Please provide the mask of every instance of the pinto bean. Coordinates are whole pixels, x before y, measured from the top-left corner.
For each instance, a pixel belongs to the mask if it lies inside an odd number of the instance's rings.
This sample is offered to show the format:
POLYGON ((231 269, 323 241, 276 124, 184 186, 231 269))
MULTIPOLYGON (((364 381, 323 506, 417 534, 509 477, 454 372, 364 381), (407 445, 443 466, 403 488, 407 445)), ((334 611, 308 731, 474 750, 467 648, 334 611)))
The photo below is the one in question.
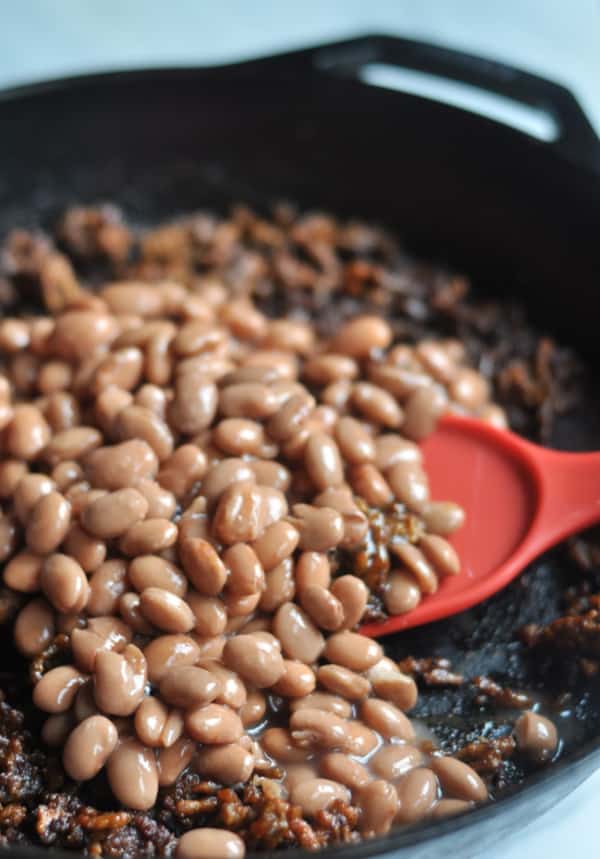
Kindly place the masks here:
POLYGON ((278 639, 285 654, 290 658, 308 664, 315 662, 321 655, 326 646, 322 635, 305 612, 298 606, 293 603, 289 602, 280 606, 273 619, 273 632, 278 639))
POLYGON ((372 776, 364 765, 342 753, 338 752, 330 752, 323 755, 319 763, 320 774, 327 778, 342 784, 354 792, 358 791, 365 786, 372 780, 372 776))
POLYGON ((359 623, 365 611, 368 599, 369 593, 367 588, 363 581, 357 577, 352 575, 342 575, 334 580, 331 586, 331 594, 339 601, 342 606, 343 614, 343 621, 341 625, 344 628, 351 629, 359 623))
POLYGON ((256 688, 264 688, 272 686, 279 681, 285 672, 285 666, 278 643, 271 635, 264 639, 259 633, 247 635, 238 635, 228 640, 225 646, 223 654, 225 663, 229 668, 234 669, 246 680, 256 688))
POLYGON ((187 734, 193 739, 206 745, 221 745, 229 743, 235 743, 242 736, 243 728, 240 718, 235 712, 227 707, 216 704, 208 704, 188 711, 185 716, 185 723, 187 734))
POLYGON ((112 491, 133 486, 138 480, 155 478, 158 468, 158 459, 153 449, 148 442, 141 439, 135 438, 110 446, 96 448, 86 459, 84 464, 87 477, 94 486, 112 491))
MULTIPOLYGON (((519 750, 524 753, 535 763, 543 763, 551 759, 554 755, 558 746, 558 734, 555 726, 549 719, 531 711, 527 711, 521 715, 515 724, 515 735, 519 750)), ((452 795, 461 799, 477 799, 477 797, 461 795, 451 791, 452 795)))
POLYGON ((488 793, 486 786, 478 774, 466 763, 450 757, 439 757, 431 759, 430 766, 435 773, 445 794, 453 798, 469 801, 482 801, 487 799, 488 793))
POLYGON ((95 616, 116 614, 120 597, 124 594, 128 586, 127 577, 127 564, 121 560, 110 560, 101 564, 93 573, 89 581, 89 594, 86 609, 89 615, 95 616))
POLYGON ((81 522, 86 531, 92 535, 104 539, 108 539, 120 536, 145 517, 148 509, 148 502, 136 489, 127 488, 106 494, 94 500, 85 507, 81 515, 81 522))
POLYGON ((160 682, 160 694, 163 700, 174 706, 186 709, 211 702, 218 696, 220 685, 216 677, 205 669, 193 666, 179 666, 170 669, 165 673, 160 682))
POLYGON ((101 650, 96 653, 94 681, 94 697, 97 705, 102 712, 119 716, 127 716, 135 712, 143 697, 147 676, 147 665, 145 655, 135 646, 129 643, 121 653, 101 650))
POLYGON ((190 740, 185 738, 181 738, 168 747, 159 750, 157 757, 157 764, 159 787, 167 786, 175 783, 176 781, 192 760, 195 752, 195 744, 190 740))
POLYGON ((317 678, 320 685, 324 687, 329 691, 348 700, 359 700, 366 697, 371 692, 371 684, 365 677, 339 665, 331 664, 319 666, 317 673, 317 678))
POLYGON ((458 505, 453 502, 433 501, 426 504, 421 514, 428 532, 444 536, 448 535, 452 533, 463 525, 465 518, 464 510, 458 505))
POLYGON ((42 598, 36 598, 27 603, 19 612, 16 618, 13 632, 15 643, 19 651, 28 657, 32 657, 42 652, 50 643, 54 637, 55 631, 54 614, 48 602, 42 598))
POLYGON ((361 810, 361 830, 363 834, 380 836, 386 834, 390 829, 399 808, 399 802, 397 793, 393 785, 383 779, 369 782, 360 792, 359 802, 361 810))
POLYGON ((438 795, 438 783, 434 773, 429 769, 422 767, 411 770, 401 777, 396 786, 396 790, 400 807, 396 816, 396 822, 408 824, 421 820, 431 812, 436 803, 438 795))
POLYGON ((50 670, 38 681, 33 691, 33 701, 36 707, 51 714, 63 713, 70 709, 79 688, 86 680, 85 675, 68 665, 64 665, 50 670))
POLYGON ((108 780, 111 790, 116 798, 127 807, 142 811, 150 809, 155 803, 158 791, 158 772, 153 751, 142 745, 137 739, 127 738, 121 741, 108 760, 106 767, 108 780))
POLYGON ((375 642, 361 635, 348 631, 342 631, 330 636, 326 643, 325 650, 325 655, 328 660, 354 671, 361 672, 370 668, 384 656, 381 646, 375 642))
POLYGON ((196 756, 195 769, 206 778, 214 780, 221 784, 228 785, 247 782, 252 774, 254 767, 254 757, 251 752, 236 743, 212 746, 201 749, 196 756))
POLYGON ((56 553, 46 558, 41 569, 40 578, 40 587, 50 602, 57 611, 64 613, 76 613, 82 610, 86 604, 89 596, 89 585, 84 572, 79 564, 72 558, 66 555, 56 553))
POLYGON ((71 521, 71 506, 67 500, 62 494, 53 491, 42 496, 32 509, 26 531, 26 541, 29 548, 34 552, 40 555, 46 555, 56 550, 67 534, 71 521))
POLYGON ((176 852, 176 859, 244 859, 245 853, 245 843, 237 834, 221 829, 204 827, 190 830, 180 837, 176 852))
POLYGON ((63 755, 63 763, 66 771, 75 781, 86 781, 94 777, 103 767, 117 745, 118 739, 118 732, 113 722, 101 715, 93 715, 81 722, 70 734, 64 748, 63 755))
POLYGON ((306 816, 311 817, 326 809, 335 801, 350 803, 350 794, 347 788, 336 782, 322 778, 315 778, 296 784, 291 793, 290 798, 293 804, 299 805, 306 816))

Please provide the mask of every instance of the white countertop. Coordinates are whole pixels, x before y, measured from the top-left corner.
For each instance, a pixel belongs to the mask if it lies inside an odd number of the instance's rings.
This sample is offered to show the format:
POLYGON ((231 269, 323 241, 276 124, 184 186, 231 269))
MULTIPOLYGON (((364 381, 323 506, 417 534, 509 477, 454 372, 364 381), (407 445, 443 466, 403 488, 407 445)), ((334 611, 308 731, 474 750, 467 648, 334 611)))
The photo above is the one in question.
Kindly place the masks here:
MULTIPOLYGON (((478 0, 307 0, 293 4, 288 0, 226 0, 216 3, 199 0, 25 0, 6 0, 0 11, 0 86, 95 70, 154 65, 213 63, 234 60, 369 32, 396 34, 433 41, 517 65, 568 86, 580 101, 600 134, 600 0, 505 0, 501 3, 478 0)), ((541 819, 485 855, 485 859, 550 859, 567 854, 582 859, 598 855, 595 791, 600 789, 599 772, 541 819)))

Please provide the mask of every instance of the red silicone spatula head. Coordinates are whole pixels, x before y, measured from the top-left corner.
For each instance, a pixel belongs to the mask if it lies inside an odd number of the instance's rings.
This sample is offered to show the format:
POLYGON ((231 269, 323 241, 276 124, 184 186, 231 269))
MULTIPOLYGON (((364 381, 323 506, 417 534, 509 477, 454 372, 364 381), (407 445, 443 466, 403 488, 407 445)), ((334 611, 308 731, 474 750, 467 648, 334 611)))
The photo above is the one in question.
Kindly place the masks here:
POLYGON ((538 447, 511 433, 470 418, 447 416, 422 446, 425 464, 429 477, 432 498, 457 501, 466 511, 466 524, 450 539, 461 558, 462 568, 460 575, 443 578, 436 593, 425 597, 416 609, 378 624, 367 625, 361 630, 366 635, 377 636, 444 618, 477 604, 505 586, 538 554, 564 537, 600 519, 600 454, 577 454, 563 453, 538 447))

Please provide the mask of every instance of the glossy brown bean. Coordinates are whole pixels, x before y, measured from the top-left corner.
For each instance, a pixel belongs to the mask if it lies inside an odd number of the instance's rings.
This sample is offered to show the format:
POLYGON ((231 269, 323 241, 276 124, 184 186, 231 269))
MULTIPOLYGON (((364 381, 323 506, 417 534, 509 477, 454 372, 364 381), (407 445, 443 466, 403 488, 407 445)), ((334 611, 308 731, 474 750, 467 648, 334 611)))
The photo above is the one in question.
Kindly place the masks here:
POLYGON ((225 706, 216 704, 208 704, 188 711, 185 716, 186 732, 191 738, 206 745, 220 745, 228 743, 234 743, 242 737, 243 727, 240 719, 236 712, 225 706))
POLYGON ((320 691, 316 691, 302 698, 294 700, 290 702, 290 711, 294 712, 298 709, 303 709, 305 708, 323 710, 334 714, 346 719, 352 715, 352 707, 350 703, 344 699, 329 693, 320 691))
POLYGON ((319 771, 322 776, 342 784, 354 792, 358 791, 369 783, 373 779, 367 768, 362 764, 343 753, 339 752, 330 752, 323 755, 319 763, 319 771))
POLYGON ((106 543, 104 541, 95 539, 86 533, 76 522, 71 525, 64 541, 65 553, 73 557, 80 565, 86 573, 91 573, 98 569, 103 563, 106 557, 107 551, 106 543))
POLYGON ((375 463, 378 469, 383 472, 400 462, 419 464, 422 462, 422 455, 418 446, 414 443, 396 434, 382 434, 375 439, 375 446, 376 454, 375 463))
POLYGON ((4 561, 13 554, 17 546, 17 542, 19 537, 19 533, 18 524, 12 516, 4 516, 0 518, 0 561, 4 561))
POLYGON ((402 425, 404 417, 403 411, 393 396, 386 390, 368 382, 359 382, 354 385, 350 397, 351 405, 366 419, 389 429, 396 429, 402 425))
POLYGON ((154 518, 171 519, 175 513, 177 508, 177 501, 175 495, 170 491, 162 487, 158 482, 144 478, 136 480, 133 488, 137 489, 144 497, 148 503, 148 507, 147 518, 154 518))
POLYGON ((287 698, 296 698, 303 697, 313 692, 316 686, 316 681, 315 674, 311 668, 303 663, 292 660, 284 660, 285 669, 283 674, 272 688, 272 691, 277 695, 287 698))
POLYGON ((337 750, 352 753, 354 749, 353 739, 349 731, 350 722, 330 712, 307 708, 301 708, 292 714, 289 722, 292 741, 298 748, 337 750))
POLYGON ((464 510, 458 505, 453 502, 447 501, 433 501, 427 503, 421 513, 424 520, 427 531, 437 535, 446 536, 460 528, 464 524, 465 518, 464 510))
POLYGON ((159 786, 167 786, 175 783, 178 778, 191 762, 195 752, 195 744, 190 740, 186 738, 180 738, 170 746, 159 750, 156 761, 157 765, 159 786))
POLYGON ((359 700, 364 698, 371 692, 371 684, 365 677, 342 666, 333 664, 328 664, 319 667, 317 671, 317 677, 319 684, 330 692, 348 700, 359 700))
POLYGON ((356 633, 348 631, 342 631, 330 636, 326 643, 325 650, 325 656, 331 662, 336 663, 357 672, 361 672, 370 668, 382 658, 383 652, 381 646, 376 642, 356 633))
POLYGON ((112 793, 125 806, 136 810, 145 811, 152 807, 155 803, 158 791, 158 774, 154 752, 142 745, 137 739, 127 738, 121 741, 108 760, 106 767, 108 780, 112 793))
POLYGON ((441 536, 425 534, 419 541, 419 547, 427 559, 434 567, 436 571, 439 575, 457 575, 460 571, 460 560, 456 551, 452 545, 441 536))
POLYGON ((155 587, 144 588, 140 595, 140 609, 143 616, 156 628, 166 633, 187 633, 195 627, 195 617, 189 605, 182 599, 170 591, 155 587))
POLYGON ((411 770, 401 777, 396 785, 399 807, 396 817, 396 822, 405 824, 416 823, 432 812, 438 797, 438 783, 435 775, 432 770, 423 767, 411 770))
POLYGON ((181 665, 194 665, 200 657, 200 648, 193 639, 185 635, 162 635, 152 640, 144 649, 144 655, 147 661, 148 677, 152 683, 157 684, 169 669, 181 665))
POLYGON ((421 591, 426 594, 436 593, 438 585, 438 580, 435 571, 422 552, 415 546, 409 543, 397 543, 390 547, 393 553, 409 571, 416 581, 421 591))
POLYGON ((339 486, 344 480, 344 469, 339 449, 334 439, 325 433, 314 432, 309 436, 304 451, 304 463, 310 478, 316 487, 321 491, 330 487, 339 486))
POLYGON ((362 498, 370 505, 376 507, 387 507, 394 501, 394 493, 383 475, 372 463, 366 463, 352 467, 349 472, 349 481, 355 493, 362 498))
POLYGON ((184 597, 187 591, 188 583, 185 575, 181 569, 158 555, 150 554, 138 556, 129 563, 127 570, 128 579, 132 586, 140 593, 147 588, 159 588, 170 592, 180 597, 184 597))
POLYGON ((236 834, 227 830, 204 827, 190 830, 179 838, 176 853, 176 859, 244 859, 245 853, 245 845, 243 840, 236 834))
POLYGON ((421 602, 421 591, 417 582, 412 574, 406 570, 402 571, 392 571, 384 587, 383 594, 383 599, 387 612, 391 615, 398 615, 412 610, 421 602))
POLYGON ((188 577, 198 592, 208 596, 217 596, 222 590, 227 580, 227 569, 215 549, 208 541, 198 538, 189 538, 179 541, 179 553, 182 564, 188 577))
POLYGON ((0 464, 0 498, 5 499, 13 496, 19 483, 28 471, 26 462, 16 459, 5 459, 0 464))
POLYGON ((96 704, 102 712, 118 716, 127 716, 135 712, 144 696, 145 685, 147 680, 147 666, 144 654, 134 645, 128 644, 121 653, 101 650, 97 652, 94 667, 94 696, 96 704))
POLYGON ((426 474, 419 464, 399 462, 389 468, 386 473, 386 478, 396 498, 412 510, 418 513, 422 512, 429 499, 429 488, 426 474))
POLYGON ((335 437, 341 453, 345 461, 354 465, 373 462, 375 460, 376 452, 375 442, 372 436, 366 430, 361 422, 351 417, 341 417, 338 421, 335 428, 335 437))
POLYGON ((325 648, 325 642, 322 635, 306 613, 298 606, 293 603, 289 602, 280 606, 273 619, 272 626, 274 634, 280 642, 283 651, 287 657, 308 664, 315 662, 321 655, 325 648))
POLYGON ((11 419, 4 431, 4 446, 7 453, 17 459, 28 461, 36 459, 49 443, 51 436, 51 430, 43 415, 36 406, 27 404, 16 404, 11 419))
POLYGON ((304 781, 294 786, 289 797, 293 804, 300 806, 304 815, 311 817, 328 808, 333 802, 337 801, 348 804, 350 800, 350 794, 347 788, 336 782, 322 778, 317 778, 304 781))
POLYGON ((390 830, 399 808, 399 802, 397 793, 393 785, 384 780, 377 780, 371 782, 360 791, 359 803, 361 810, 361 818, 360 823, 362 835, 368 836, 383 836, 390 830))
POLYGON ((136 405, 130 405, 120 411, 115 421, 113 432, 114 436, 123 441, 134 439, 140 439, 146 442, 152 449, 160 462, 167 460, 173 452, 174 444, 173 434, 168 424, 152 411, 136 405))
POLYGON ((245 482, 243 483, 255 482, 255 476, 250 464, 241 459, 231 458, 215 464, 208 471, 202 485, 202 493, 206 498, 209 505, 217 501, 226 489, 236 483, 245 482))
POLYGON ((369 593, 367 587, 363 581, 357 577, 352 575, 342 575, 335 579, 331 586, 331 594, 339 601, 342 606, 343 614, 342 628, 352 629, 359 623, 364 613, 367 604, 369 593))
POLYGON ((151 695, 146 695, 135 712, 134 720, 135 730, 138 737, 143 744, 150 747, 158 747, 163 745, 162 738, 169 714, 167 706, 158 698, 151 695))
POLYGON ((72 310, 61 314, 56 318, 55 325, 50 338, 51 346, 54 354, 68 360, 81 360, 100 347, 108 344, 117 337, 118 329, 116 319, 108 314, 85 310, 72 310))
POLYGON ((264 717, 266 713, 267 702, 264 695, 257 690, 250 690, 247 695, 247 701, 240 707, 239 714, 244 727, 252 727, 258 724, 264 717))
POLYGON ((375 350, 387 349, 392 339, 392 331, 387 322, 378 316, 363 315, 358 316, 342 325, 336 334, 331 344, 331 349, 358 359, 366 358, 375 350))
POLYGON ((158 468, 158 459, 153 449, 145 440, 135 438, 114 445, 96 448, 85 460, 84 466, 87 477, 94 486, 112 491, 133 486, 138 480, 155 478, 158 468))
POLYGON ((324 588, 328 588, 331 580, 330 565, 329 560, 326 554, 312 551, 306 551, 301 553, 296 562, 294 570, 294 575, 296 583, 296 587, 299 593, 306 588, 310 586, 319 586, 324 588))
POLYGON ((227 545, 242 542, 251 542, 260 537, 265 527, 266 510, 262 495, 257 487, 251 483, 235 483, 223 492, 217 505, 213 521, 213 530, 216 537, 223 543, 227 545))
POLYGON ((325 552, 336 547, 342 542, 344 535, 344 524, 342 516, 337 511, 327 507, 316 507, 306 504, 295 504, 292 509, 292 515, 287 519, 298 531, 300 535, 298 546, 304 551, 317 552, 325 552))
POLYGON ((288 397, 268 422, 267 429, 269 436, 279 443, 286 442, 298 433, 306 423, 316 405, 314 398, 304 389, 288 397))
POLYGON ((405 413, 402 428, 403 433, 413 440, 420 441, 433 432, 441 415, 447 406, 447 397, 443 388, 436 385, 419 387, 410 394, 405 404, 405 413))
POLYGON ((208 597, 193 591, 187 594, 186 600, 194 615, 195 621, 194 631, 199 635, 204 636, 217 636, 224 632, 227 622, 227 612, 224 603, 219 599, 215 597, 208 597))
MULTIPOLYGON (((553 758, 558 746, 558 733, 555 725, 547 718, 531 711, 527 711, 518 718, 515 724, 514 732, 519 750, 536 764, 544 763, 553 758)), ((454 792, 452 795, 462 799, 472 799, 477 797, 460 796, 454 792)))
POLYGON ((47 495, 55 489, 55 484, 47 475, 30 473, 25 475, 16 487, 13 500, 14 510, 21 524, 26 525, 28 521, 31 511, 43 495, 47 495))
POLYGON ((144 497, 135 489, 127 488, 106 494, 88 504, 81 513, 81 522, 86 531, 94 536, 105 539, 121 536, 137 522, 142 520, 147 515, 148 503, 144 497))
POLYGON ((470 411, 476 411, 484 405, 489 396, 489 385, 487 381, 480 373, 473 369, 464 367, 458 370, 449 386, 448 391, 450 398, 464 408, 470 411))
POLYGON ((126 624, 116 618, 110 617, 89 618, 87 625, 84 629, 78 628, 73 629, 71 633, 71 647, 74 664, 81 670, 90 674, 94 669, 96 657, 100 650, 109 650, 122 651, 131 640, 132 635, 131 630, 126 624))
POLYGON ((415 346, 414 354, 425 369, 429 373, 439 382, 443 384, 447 384, 451 382, 456 373, 456 366, 449 354, 443 343, 432 340, 423 340, 415 346))
POLYGON ((50 466, 54 466, 63 461, 80 460, 102 444, 102 435, 95 427, 87 426, 75 426, 55 433, 44 449, 44 458, 50 466))
POLYGON ((215 384, 199 372, 190 371, 177 375, 175 383, 175 398, 169 405, 167 412, 169 423, 182 433, 190 435, 197 433, 210 426, 215 416, 218 402, 218 392, 215 384))
POLYGON ((76 781, 86 781, 94 777, 102 769, 118 743, 118 732, 112 721, 101 715, 93 715, 81 722, 70 734, 65 744, 63 754, 63 764, 67 773, 76 781))
POLYGON ((135 523, 120 537, 119 546, 122 553, 131 557, 142 555, 157 554, 166 550, 177 542, 178 534, 178 527, 167 519, 157 518, 147 518, 146 520, 135 523))
POLYGON ((13 556, 4 569, 3 574, 4 583, 9 587, 16 591, 24 593, 34 593, 40 590, 40 575, 44 559, 42 556, 28 550, 24 550, 13 556))
POLYGON ((289 487, 291 479, 288 469, 281 463, 269 460, 259 459, 246 463, 254 475, 255 479, 258 484, 271 487, 279 490, 285 492, 289 487))
POLYGON ((195 760, 194 767, 205 778, 214 780, 221 784, 230 785, 247 782, 251 776, 254 768, 254 757, 250 751, 235 743, 202 748, 198 753, 195 760))
POLYGON ((260 563, 265 571, 271 570, 284 560, 291 556, 298 544, 300 536, 296 528, 286 521, 280 521, 274 523, 264 530, 263 534, 254 542, 252 547, 260 563))
POLYGON ((230 668, 236 671, 253 686, 260 689, 273 686, 282 676, 285 672, 285 666, 278 642, 271 636, 264 637, 264 634, 257 633, 246 635, 238 635, 228 640, 223 651, 224 662, 230 668))
POLYGON ((15 643, 19 651, 27 657, 33 657, 42 652, 50 643, 54 637, 55 633, 54 612, 46 600, 42 598, 36 598, 27 603, 19 612, 14 623, 13 634, 15 643))
POLYGON ((211 659, 208 655, 204 655, 197 664, 216 678, 219 686, 215 703, 222 704, 237 710, 245 704, 247 699, 246 686, 237 671, 226 668, 220 660, 223 655, 223 651, 226 640, 224 640, 220 652, 213 654, 211 659))
POLYGON ((276 395, 265 385, 257 383, 247 382, 248 383, 233 384, 226 387, 219 396, 219 411, 226 417, 240 417, 261 420, 269 417, 274 414, 278 407, 276 395))
POLYGON ((63 554, 56 553, 47 557, 43 564, 40 574, 40 586, 49 601, 57 611, 64 613, 77 613, 85 607, 89 596, 89 585, 83 569, 73 558, 63 554))
POLYGON ((409 742, 414 741, 415 737, 414 729, 410 721, 401 710, 389 702, 374 698, 369 698, 361 703, 360 714, 363 721, 386 739, 399 739, 409 742))
POLYGON ((295 594, 294 571, 292 558, 286 558, 275 567, 268 572, 265 577, 265 587, 260 596, 260 600, 258 604, 261 611, 272 613, 276 611, 278 607, 292 600, 295 594))
POLYGON ((330 631, 335 631, 343 625, 344 617, 344 611, 341 602, 328 590, 318 585, 311 585, 301 590, 300 599, 303 608, 319 628, 330 631))
POLYGON ((79 688, 85 682, 86 677, 72 666, 64 665, 50 670, 38 681, 33 690, 33 703, 41 710, 51 713, 63 713, 70 709, 79 688))
POLYGON ((125 593, 128 587, 127 577, 127 564, 121 560, 109 560, 101 564, 93 573, 89 580, 89 594, 86 609, 91 616, 111 615, 117 612, 120 597, 125 593))
POLYGON ((32 509, 26 531, 26 542, 29 548, 34 552, 41 555, 46 555, 56 550, 66 536, 71 522, 71 505, 61 493, 52 491, 42 496, 32 509))
POLYGON ((246 595, 259 593, 265 588, 265 577, 263 568, 253 548, 245 543, 238 543, 227 548, 223 554, 223 561, 228 571, 227 588, 229 593, 239 595, 246 595))
POLYGON ((473 807, 472 803, 463 800, 442 798, 435 806, 431 815, 432 819, 442 819, 459 814, 469 810, 473 807))
POLYGON ((194 666, 178 666, 168 670, 161 679, 159 688, 161 698, 173 706, 185 709, 209 703, 217 697, 220 689, 220 685, 215 676, 205 669, 194 666))
POLYGON ((441 785, 444 794, 456 799, 471 801, 482 801, 487 798, 488 792, 484 783, 475 770, 463 762, 451 757, 436 757, 431 760, 429 765, 436 775, 441 785))
POLYGON ((402 673, 391 659, 385 657, 367 670, 366 675, 371 683, 375 694, 381 698, 391 702, 402 711, 410 710, 417 702, 417 688, 414 679, 408 675, 402 673))

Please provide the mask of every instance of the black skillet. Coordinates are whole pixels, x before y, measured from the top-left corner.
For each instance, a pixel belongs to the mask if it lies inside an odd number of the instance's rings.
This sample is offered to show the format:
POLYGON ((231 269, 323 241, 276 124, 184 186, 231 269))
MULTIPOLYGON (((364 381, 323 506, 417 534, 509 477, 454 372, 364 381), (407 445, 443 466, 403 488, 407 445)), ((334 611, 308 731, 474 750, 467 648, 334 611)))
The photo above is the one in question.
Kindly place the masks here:
MULTIPOLYGON (((410 250, 468 272, 479 290, 504 295, 517 294, 529 307, 533 319, 599 362, 598 331, 600 296, 600 143, 573 96, 562 87, 516 69, 431 45, 382 36, 368 37, 221 68, 138 71, 85 77, 11 90, 0 95, 0 235, 12 227, 48 223, 60 209, 73 202, 115 200, 134 221, 151 222, 179 211, 218 207, 240 199, 261 208, 280 198, 384 223, 403 236, 410 250), (547 111, 554 117, 560 134, 554 143, 544 143, 484 118, 411 95, 375 88, 359 81, 360 70, 373 61, 410 68, 475 85, 547 111)), ((494 802, 463 817, 390 834, 386 839, 326 851, 324 855, 351 857, 380 856, 440 857, 451 851, 463 857, 473 856, 548 809, 595 769, 600 749, 599 696, 590 688, 576 694, 576 716, 566 721, 565 747, 559 762, 538 773, 524 773, 517 764, 508 774, 515 781, 494 802)), ((493 673, 520 687, 538 688, 540 677, 516 643, 515 630, 527 622, 548 620, 558 613, 561 586, 569 572, 560 550, 545 557, 502 594, 478 608, 415 633, 389 638, 386 645, 392 654, 450 655, 464 674, 493 673)), ((448 744, 504 730, 503 717, 475 706, 464 690, 425 693, 419 711, 423 719, 442 724, 441 737, 448 744)), ((557 444, 564 447, 595 447, 592 424, 580 419, 558 427, 557 444)), ((13 850, 15 855, 43 859, 40 849, 13 850)))

